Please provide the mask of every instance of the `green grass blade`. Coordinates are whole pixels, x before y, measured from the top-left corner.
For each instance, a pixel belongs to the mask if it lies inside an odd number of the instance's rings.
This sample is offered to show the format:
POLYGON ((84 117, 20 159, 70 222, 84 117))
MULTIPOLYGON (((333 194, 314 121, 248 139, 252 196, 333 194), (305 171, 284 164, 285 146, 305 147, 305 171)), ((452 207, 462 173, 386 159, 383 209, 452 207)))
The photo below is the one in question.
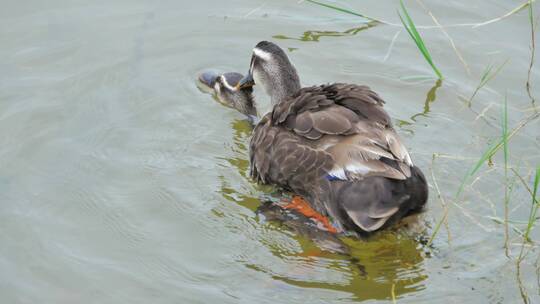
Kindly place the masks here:
POLYGON ((474 176, 485 162, 495 154, 497 150, 500 146, 502 142, 502 138, 500 140, 495 142, 483 153, 478 161, 475 165, 475 166, 470 169, 463 178, 457 193, 456 194, 456 198, 459 197, 463 190, 465 185, 469 180, 472 176, 474 176))
POLYGON ((537 197, 540 180, 540 166, 538 166, 536 170, 535 179, 534 177, 533 187, 532 200, 531 209, 527 226, 524 236, 524 241, 530 241, 529 236, 530 233, 533 227, 536 220, 536 217, 540 202, 538 201, 537 197))
POLYGON ((484 71, 482 77, 481 76, 480 87, 483 83, 484 85, 487 81, 486 80, 491 71, 493 67, 493 64, 489 64, 484 71))
POLYGON ((371 20, 377 21, 379 21, 372 18, 366 16, 362 14, 343 8, 328 4, 313 0, 305 0, 308 2, 321 6, 328 8, 345 13, 361 17, 371 20))
POLYGON ((484 74, 481 81, 481 87, 482 87, 488 82, 495 77, 506 64, 509 60, 508 58, 507 60, 500 65, 494 72, 490 74, 492 67, 487 71, 487 74, 484 74))
POLYGON ((509 205, 510 197, 508 181, 508 161, 509 157, 508 144, 508 118, 507 99, 507 95, 505 95, 502 123, 502 132, 504 163, 504 184, 505 188, 504 201, 504 216, 505 238, 505 244, 504 242, 505 253, 508 258, 509 254, 509 205))
MULTIPOLYGON (((431 62, 432 60, 430 55, 426 48, 420 35, 416 28, 416 27, 413 21, 405 7, 402 1, 400 1, 401 8, 407 20, 408 30, 416 44, 420 48, 423 53, 427 54, 427 55, 426 59, 431 62)), ((402 22, 404 24, 403 19, 400 14, 400 18, 402 22)))
POLYGON ((470 108, 472 104, 472 101, 481 88, 483 88, 489 81, 495 77, 506 64, 509 60, 508 58, 504 63, 502 63, 492 74, 492 72, 494 65, 492 64, 488 65, 484 71, 481 78, 479 83, 471 96, 468 100, 467 103, 470 108))
MULTIPOLYGON (((465 184, 471 176, 473 176, 487 160, 493 156, 497 151, 499 149, 503 146, 503 140, 504 139, 500 138, 489 147, 482 155, 480 159, 473 168, 470 169, 466 174, 456 194, 456 200, 462 192, 465 184)), ((540 113, 539 114, 537 111, 520 122, 517 127, 516 127, 510 132, 508 132, 508 142, 517 131, 524 127, 528 123, 540 117, 540 113)))
POLYGON ((400 5, 406 20, 402 16, 398 10, 398 15, 404 27, 407 31, 428 63, 432 68, 435 73, 441 80, 443 77, 441 73, 434 63, 430 54, 413 21, 405 7, 402 0, 400 0, 400 5))
POLYGON ((533 197, 533 205, 534 203, 538 204, 538 201, 536 200, 537 192, 539 184, 540 178, 540 166, 539 166, 536 171, 535 180, 534 179, 533 197))
POLYGON ((529 0, 528 7, 528 11, 529 19, 532 29, 534 26, 533 6, 533 1, 531 0, 529 0))
POLYGON ((502 132, 503 148, 504 154, 505 170, 508 166, 508 117, 507 100, 507 96, 505 96, 504 111, 503 111, 502 132))

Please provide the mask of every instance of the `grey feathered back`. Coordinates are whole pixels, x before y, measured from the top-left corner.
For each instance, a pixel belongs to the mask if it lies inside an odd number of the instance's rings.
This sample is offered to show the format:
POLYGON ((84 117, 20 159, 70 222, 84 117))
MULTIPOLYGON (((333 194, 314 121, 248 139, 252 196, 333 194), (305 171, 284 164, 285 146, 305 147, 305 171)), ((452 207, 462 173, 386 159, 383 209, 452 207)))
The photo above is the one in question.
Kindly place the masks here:
POLYGON ((422 207, 427 199, 427 186, 422 173, 414 167, 407 151, 392 126, 390 118, 383 108, 384 101, 374 92, 366 86, 337 83, 304 88, 276 105, 271 113, 267 114, 255 128, 250 144, 251 176, 259 182, 277 184, 307 198, 318 211, 333 218, 339 230, 353 229, 359 232, 369 232, 379 229, 392 218, 397 218, 422 207))

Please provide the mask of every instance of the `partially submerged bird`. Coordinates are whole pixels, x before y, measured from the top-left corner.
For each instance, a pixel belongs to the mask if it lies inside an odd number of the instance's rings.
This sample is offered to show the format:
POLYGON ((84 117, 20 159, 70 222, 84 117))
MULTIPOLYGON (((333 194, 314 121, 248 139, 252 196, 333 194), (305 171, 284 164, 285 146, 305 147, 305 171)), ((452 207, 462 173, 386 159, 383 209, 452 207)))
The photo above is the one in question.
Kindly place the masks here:
POLYGON ((213 71, 206 71, 199 75, 199 80, 204 90, 214 94, 220 103, 233 108, 237 110, 241 113, 247 116, 247 117, 253 125, 258 121, 257 111, 252 93, 252 87, 241 88, 237 88, 239 81, 244 77, 242 74, 234 72, 230 72, 219 74, 213 71))
POLYGON ((253 50, 249 72, 233 89, 237 92, 257 84, 262 86, 271 99, 273 109, 261 119, 255 127, 250 144, 250 170, 252 178, 263 184, 276 184, 299 195, 283 208, 294 209, 321 222, 326 230, 339 233, 346 232, 365 235, 383 228, 404 217, 422 210, 427 200, 428 192, 426 180, 420 169, 414 165, 406 148, 393 128, 390 117, 383 108, 384 101, 367 86, 339 83, 301 88, 299 77, 295 68, 283 50, 273 42, 261 41, 253 50))

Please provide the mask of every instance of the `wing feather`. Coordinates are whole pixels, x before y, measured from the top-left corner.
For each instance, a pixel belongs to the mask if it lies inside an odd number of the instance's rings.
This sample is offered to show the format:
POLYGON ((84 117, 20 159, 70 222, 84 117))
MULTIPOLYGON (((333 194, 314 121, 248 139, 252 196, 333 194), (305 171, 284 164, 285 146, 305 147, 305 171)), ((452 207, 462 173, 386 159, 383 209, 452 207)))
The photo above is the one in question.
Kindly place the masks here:
MULTIPOLYGON (((390 118, 383 108, 384 102, 381 97, 366 86, 338 83, 304 88, 294 95, 276 105, 271 113, 267 114, 259 123, 254 130, 250 145, 250 169, 252 177, 259 182, 276 184, 294 191, 299 194, 317 191, 323 192, 322 185, 347 185, 336 192, 338 208, 357 226, 364 231, 373 231, 379 229, 400 210, 400 206, 409 197, 400 193, 393 193, 392 188, 396 181, 408 180, 411 175, 412 162, 409 153, 392 126, 390 118), (334 179, 346 181, 334 183, 334 179)), ((337 214, 336 210, 323 203, 328 213, 337 214)))

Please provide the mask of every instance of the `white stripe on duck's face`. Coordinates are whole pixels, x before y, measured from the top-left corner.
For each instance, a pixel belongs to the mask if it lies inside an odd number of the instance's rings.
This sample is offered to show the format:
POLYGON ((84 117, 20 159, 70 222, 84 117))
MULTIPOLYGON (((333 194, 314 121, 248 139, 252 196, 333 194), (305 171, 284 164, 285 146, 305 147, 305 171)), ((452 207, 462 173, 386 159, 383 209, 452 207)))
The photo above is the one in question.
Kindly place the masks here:
POLYGON ((228 82, 227 78, 223 75, 221 75, 220 78, 222 83, 226 88, 232 92, 234 92, 238 90, 232 85, 228 82))
POLYGON ((270 53, 264 50, 258 48, 254 48, 253 50, 253 54, 257 57, 265 61, 269 61, 271 60, 273 55, 270 53))
POLYGON ((273 54, 264 50, 258 48, 254 48, 249 72, 251 73, 253 79, 256 84, 261 84, 265 89, 267 93, 271 92, 267 90, 267 86, 269 83, 269 76, 265 76, 266 72, 263 66, 270 68, 269 62, 273 61, 273 54))

